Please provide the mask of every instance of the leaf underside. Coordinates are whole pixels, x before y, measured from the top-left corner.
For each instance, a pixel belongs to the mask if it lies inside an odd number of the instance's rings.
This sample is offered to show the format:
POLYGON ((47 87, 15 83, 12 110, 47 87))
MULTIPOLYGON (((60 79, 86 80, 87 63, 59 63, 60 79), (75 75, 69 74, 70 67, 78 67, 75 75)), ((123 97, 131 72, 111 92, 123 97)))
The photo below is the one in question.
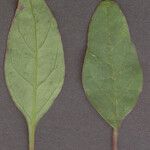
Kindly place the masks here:
POLYGON ((142 88, 142 73, 134 45, 131 41, 130 35, 127 23, 125 18, 118 5, 114 2, 110 0, 106 0, 101 2, 101 3, 97 8, 93 16, 89 27, 88 40, 88 45, 84 63, 83 72, 83 85, 87 96, 90 102, 100 115, 114 128, 119 128, 122 121, 127 114, 132 110, 135 105, 137 101, 142 88))
POLYGON ((60 34, 57 27, 57 24, 52 14, 47 6, 43 0, 19 0, 18 7, 9 33, 7 49, 5 63, 5 73, 7 85, 13 100, 17 106, 24 115, 29 125, 31 122, 36 124, 39 120, 47 111, 61 90, 64 79, 64 57, 62 44, 60 34))

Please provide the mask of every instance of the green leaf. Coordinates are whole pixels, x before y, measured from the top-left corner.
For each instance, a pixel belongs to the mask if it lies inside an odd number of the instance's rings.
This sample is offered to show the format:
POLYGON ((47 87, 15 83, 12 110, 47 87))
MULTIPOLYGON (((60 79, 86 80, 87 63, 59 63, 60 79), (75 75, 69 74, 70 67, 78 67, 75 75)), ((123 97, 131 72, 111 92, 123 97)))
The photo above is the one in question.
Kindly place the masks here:
POLYGON ((9 33, 5 64, 5 73, 7 85, 13 100, 19 109, 24 115, 27 121, 29 129, 30 145, 30 150, 34 150, 34 131, 38 122, 42 116, 46 113, 59 93, 62 87, 64 79, 64 56, 62 43, 59 31, 55 19, 46 4, 44 0, 19 0, 18 7, 9 33))
POLYGON ((96 110, 106 121, 110 125, 115 129, 119 128, 122 121, 127 114, 132 110, 135 105, 137 101, 142 88, 142 73, 134 45, 131 41, 130 35, 127 23, 125 18, 118 5, 114 2, 110 0, 105 0, 100 3, 95 12, 93 16, 89 27, 88 40, 88 45, 84 64, 83 71, 83 83, 86 94, 90 102, 96 110))

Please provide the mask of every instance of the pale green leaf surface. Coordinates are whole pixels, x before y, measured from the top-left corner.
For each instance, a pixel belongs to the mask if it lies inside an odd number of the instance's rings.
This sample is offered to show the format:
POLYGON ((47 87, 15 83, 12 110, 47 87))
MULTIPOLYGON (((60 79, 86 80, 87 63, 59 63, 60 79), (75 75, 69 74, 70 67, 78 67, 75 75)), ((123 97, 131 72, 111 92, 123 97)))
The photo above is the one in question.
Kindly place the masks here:
POLYGON ((118 128, 126 115, 132 110, 135 105, 137 101, 142 88, 142 73, 134 45, 131 41, 127 23, 125 17, 116 3, 110 0, 106 0, 101 2, 97 8, 93 16, 89 27, 88 40, 88 44, 83 70, 83 85, 87 96, 89 100, 93 106, 102 117, 114 128, 118 128))
POLYGON ((55 99, 58 95, 62 87, 64 79, 64 57, 62 44, 60 34, 57 27, 57 24, 52 14, 46 4, 44 0, 19 0, 19 4, 9 33, 8 42, 8 46, 6 54, 5 67, 5 73, 7 85, 10 92, 13 100, 24 115, 29 124, 31 122, 36 124, 52 104, 55 99))

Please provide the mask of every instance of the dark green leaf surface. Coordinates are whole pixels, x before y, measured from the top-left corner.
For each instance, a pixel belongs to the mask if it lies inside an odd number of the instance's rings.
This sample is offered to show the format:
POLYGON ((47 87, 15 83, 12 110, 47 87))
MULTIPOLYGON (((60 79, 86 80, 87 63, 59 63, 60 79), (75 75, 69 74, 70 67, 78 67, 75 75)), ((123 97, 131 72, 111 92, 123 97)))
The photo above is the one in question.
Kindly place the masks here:
POLYGON ((83 71, 83 83, 86 94, 89 100, 93 106, 102 117, 114 128, 119 128, 121 122, 128 113, 132 110, 135 105, 137 101, 142 88, 142 73, 134 45, 131 41, 127 23, 125 17, 116 3, 110 0, 105 0, 98 6, 93 16, 89 27, 88 40, 88 46, 85 59, 83 71))
POLYGON ((7 85, 13 99, 17 106, 24 115, 27 121, 29 126, 35 126, 39 120, 44 114, 52 104, 54 100, 58 95, 62 87, 64 79, 64 57, 62 44, 60 34, 57 27, 57 24, 52 14, 46 4, 44 0, 19 0, 18 6, 10 31, 8 39, 8 46, 6 54, 5 67, 5 73, 7 85))

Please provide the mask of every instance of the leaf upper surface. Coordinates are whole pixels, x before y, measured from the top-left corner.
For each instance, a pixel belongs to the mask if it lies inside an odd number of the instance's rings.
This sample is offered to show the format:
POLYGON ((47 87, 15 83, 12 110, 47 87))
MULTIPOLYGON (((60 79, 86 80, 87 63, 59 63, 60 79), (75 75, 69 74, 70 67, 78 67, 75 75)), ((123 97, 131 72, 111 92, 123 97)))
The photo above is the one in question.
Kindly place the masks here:
POLYGON ((129 31, 127 23, 125 18, 118 5, 114 2, 110 0, 105 0, 98 6, 93 16, 89 27, 88 40, 88 45, 84 63, 83 72, 83 85, 87 96, 89 100, 93 106, 102 117, 114 128, 118 128, 121 122, 128 113, 132 110, 135 105, 137 101, 142 88, 142 73, 134 45, 131 40, 129 31))
POLYGON ((5 64, 5 73, 7 85, 13 99, 16 104, 21 111, 25 116, 28 122, 37 122, 44 114, 52 104, 54 100, 58 95, 62 87, 64 79, 64 59, 63 48, 59 31, 57 27, 57 24, 52 14, 47 6, 43 0, 19 0, 19 4, 9 33, 5 64))

